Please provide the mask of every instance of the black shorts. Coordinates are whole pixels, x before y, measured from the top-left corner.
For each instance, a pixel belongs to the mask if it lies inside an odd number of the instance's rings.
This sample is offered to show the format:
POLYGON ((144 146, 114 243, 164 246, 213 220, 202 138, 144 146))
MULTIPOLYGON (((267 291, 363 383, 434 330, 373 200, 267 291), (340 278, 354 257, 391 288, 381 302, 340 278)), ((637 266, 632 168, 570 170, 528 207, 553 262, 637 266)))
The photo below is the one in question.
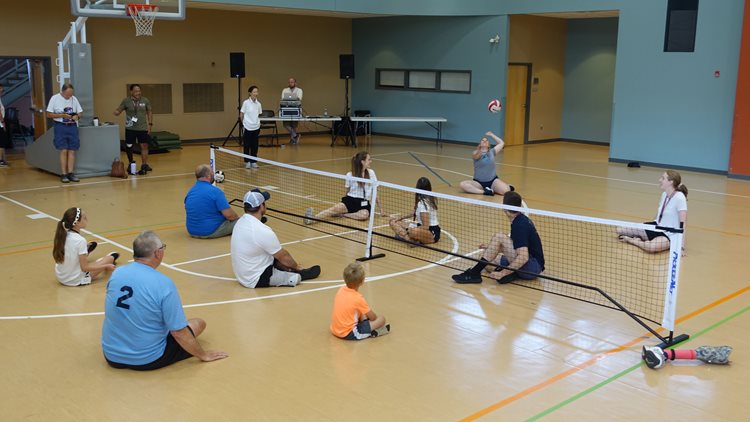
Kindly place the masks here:
MULTIPOLYGON (((112 362, 104 356, 110 366, 117 369, 130 369, 138 371, 145 371, 158 369, 186 359, 192 357, 192 355, 183 349, 169 332, 166 339, 166 346, 163 354, 161 357, 150 363, 141 365, 131 365, 112 362)), ((188 324, 187 329, 194 335, 192 328, 188 324)))
MULTIPOLYGON (((434 241, 434 242, 438 242, 441 236, 441 229, 439 225, 434 225, 436 226, 429 226, 428 229, 432 234, 434 241)), ((419 224, 416 226, 419 227, 423 225, 419 224)), ((408 231, 407 229, 407 233, 408 235, 408 231)))
POLYGON ((481 185, 483 189, 492 188, 492 185, 495 180, 499 178, 496 175, 493 179, 487 182, 483 182, 476 179, 473 179, 473 180, 481 185))
POLYGON ((125 142, 127 146, 132 146, 136 141, 141 144, 148 144, 151 140, 150 136, 147 131, 141 131, 126 129, 125 132, 125 138, 126 138, 125 142))
POLYGON ((341 198, 341 202, 346 206, 348 213, 355 213, 363 209, 370 211, 371 209, 371 204, 366 200, 361 198, 357 198, 346 196, 341 198))
MULTIPOLYGON (((649 230, 645 230, 648 240, 649 241, 654 240, 654 239, 662 236, 667 238, 669 241, 669 237, 663 232, 653 231, 649 230)), ((652 225, 656 226, 658 224, 654 221, 649 221, 651 222, 645 222, 644 224, 652 225)))

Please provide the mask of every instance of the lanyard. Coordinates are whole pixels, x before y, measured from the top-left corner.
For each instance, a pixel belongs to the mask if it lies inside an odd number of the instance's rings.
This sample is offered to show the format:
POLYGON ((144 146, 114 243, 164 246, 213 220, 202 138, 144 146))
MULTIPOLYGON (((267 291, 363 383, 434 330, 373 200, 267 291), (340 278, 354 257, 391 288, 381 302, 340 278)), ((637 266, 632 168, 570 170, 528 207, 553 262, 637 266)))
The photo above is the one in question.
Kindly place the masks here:
POLYGON ((671 200, 672 196, 673 197, 675 193, 674 191, 672 194, 666 197, 661 209, 660 212, 659 216, 657 220, 657 224, 659 224, 663 216, 665 208, 671 200))
POLYGON ((132 101, 133 101, 134 111, 134 115, 138 116, 137 115, 138 109, 140 100, 136 100, 131 97, 132 101))

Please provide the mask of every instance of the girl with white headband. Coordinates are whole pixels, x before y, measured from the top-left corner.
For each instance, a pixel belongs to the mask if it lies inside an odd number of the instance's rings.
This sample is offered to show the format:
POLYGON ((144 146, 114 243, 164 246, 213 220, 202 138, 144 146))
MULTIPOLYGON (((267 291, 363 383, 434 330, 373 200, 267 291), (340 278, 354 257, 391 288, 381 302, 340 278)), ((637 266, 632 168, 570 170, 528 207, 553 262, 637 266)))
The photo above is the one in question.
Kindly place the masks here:
POLYGON ((114 252, 91 263, 88 259, 89 253, 93 251, 97 245, 96 242, 86 243, 85 239, 80 235, 80 230, 87 226, 87 215, 79 208, 74 207, 66 210, 62 218, 57 225, 54 239, 53 254, 56 277, 61 284, 68 286, 88 285, 104 271, 113 271, 119 254, 114 252))

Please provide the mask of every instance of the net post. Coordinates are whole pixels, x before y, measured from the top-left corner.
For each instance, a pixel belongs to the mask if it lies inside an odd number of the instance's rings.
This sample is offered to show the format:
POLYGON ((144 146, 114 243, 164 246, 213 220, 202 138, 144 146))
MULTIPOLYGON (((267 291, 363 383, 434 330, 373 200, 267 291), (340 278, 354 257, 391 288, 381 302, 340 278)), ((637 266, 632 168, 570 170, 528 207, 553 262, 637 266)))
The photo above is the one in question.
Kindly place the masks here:
POLYGON ((372 245, 374 222, 375 212, 375 208, 377 203, 378 183, 377 181, 373 183, 368 226, 365 248, 365 257, 355 259, 360 262, 366 261, 379 258, 385 257, 385 254, 382 253, 378 254, 372 254, 372 245))
MULTIPOLYGON (((210 147, 210 155, 209 164, 211 168, 212 173, 216 175, 216 162, 215 151, 217 148, 215 145, 211 144, 210 147)), ((211 185, 216 186, 216 181, 214 180, 213 184, 211 185)))
POLYGON ((668 279, 666 285, 664 311, 662 321, 662 326, 670 331, 670 334, 666 341, 660 344, 660 346, 667 347, 685 341, 690 337, 686 334, 682 334, 674 336, 676 308, 682 252, 684 234, 682 229, 671 229, 669 235, 670 240, 669 259, 669 270, 667 274, 668 279))

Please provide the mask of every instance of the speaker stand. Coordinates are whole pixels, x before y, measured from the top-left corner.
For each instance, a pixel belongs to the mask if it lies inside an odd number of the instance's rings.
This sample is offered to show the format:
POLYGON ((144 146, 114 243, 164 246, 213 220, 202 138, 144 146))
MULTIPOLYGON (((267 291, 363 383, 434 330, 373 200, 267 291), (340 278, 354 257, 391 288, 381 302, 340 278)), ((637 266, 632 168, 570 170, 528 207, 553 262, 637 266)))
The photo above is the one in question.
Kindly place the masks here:
POLYGON ((341 119, 339 127, 335 132, 330 146, 333 147, 336 141, 339 136, 344 136, 346 145, 350 145, 356 148, 357 146, 356 139, 353 126, 353 122, 351 120, 349 104, 349 79, 348 76, 345 80, 345 112, 341 119), (345 130, 345 134, 341 132, 345 130))
POLYGON ((226 137, 222 145, 223 148, 230 139, 234 139, 240 147, 243 145, 242 136, 243 125, 240 118, 241 102, 241 77, 237 76, 237 105, 238 114, 237 119, 234 125, 226 137), (237 130, 237 136, 234 135, 235 130, 237 130))

